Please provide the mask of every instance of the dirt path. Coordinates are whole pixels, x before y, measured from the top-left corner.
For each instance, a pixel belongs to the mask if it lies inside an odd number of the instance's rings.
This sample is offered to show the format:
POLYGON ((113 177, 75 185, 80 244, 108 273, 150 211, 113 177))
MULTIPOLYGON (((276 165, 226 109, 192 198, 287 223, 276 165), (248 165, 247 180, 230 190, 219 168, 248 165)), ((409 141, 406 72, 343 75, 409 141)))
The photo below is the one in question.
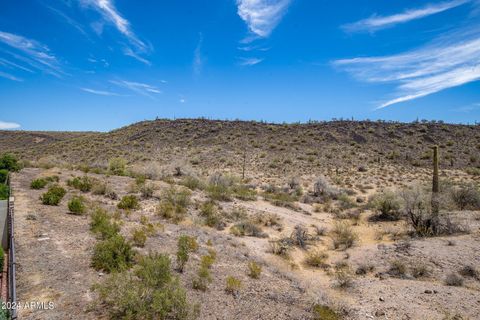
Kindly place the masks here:
POLYGON ((41 172, 36 169, 25 169, 20 173, 14 174, 13 185, 15 200, 15 234, 17 254, 17 298, 22 307, 18 312, 19 319, 94 319, 95 317, 84 312, 91 298, 89 294, 91 285, 98 277, 97 273, 89 269, 90 252, 95 240, 89 235, 87 218, 74 216, 66 214, 66 200, 62 201, 61 209, 44 206, 37 200, 41 192, 29 188, 30 181, 41 172), (53 302, 54 308, 25 308, 23 304, 32 302, 53 302))

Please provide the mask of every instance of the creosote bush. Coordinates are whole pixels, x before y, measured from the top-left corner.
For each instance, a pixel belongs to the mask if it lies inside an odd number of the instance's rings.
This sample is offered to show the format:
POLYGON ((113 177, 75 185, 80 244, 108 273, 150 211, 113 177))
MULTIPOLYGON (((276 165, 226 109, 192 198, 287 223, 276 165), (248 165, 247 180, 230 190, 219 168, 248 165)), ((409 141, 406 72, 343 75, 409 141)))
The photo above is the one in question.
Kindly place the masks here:
POLYGON ((48 184, 48 181, 42 178, 38 178, 31 181, 30 188, 33 189, 37 190, 42 189, 48 184))
POLYGON ((78 215, 85 213, 86 209, 85 203, 85 199, 83 197, 79 196, 74 196, 68 203, 68 208, 70 212, 70 213, 78 215))
POLYGON ((176 253, 177 261, 177 268, 179 272, 183 272, 185 266, 189 259, 189 253, 197 251, 198 247, 198 245, 196 239, 192 237, 186 235, 182 235, 178 238, 177 249, 177 255, 176 253))
POLYGON ((117 205, 117 207, 120 209, 133 210, 139 209, 140 207, 138 198, 134 195, 127 195, 123 197, 117 205))
POLYGON ((401 204, 397 194, 389 190, 385 190, 376 194, 369 199, 369 207, 376 211, 376 215, 372 218, 378 220, 392 221, 401 219, 401 204))
POLYGON ((100 239, 104 240, 117 235, 120 230, 120 226, 116 223, 111 221, 111 218, 107 211, 98 207, 91 215, 90 229, 93 233, 98 235, 100 239))
POLYGON ((147 235, 144 229, 145 228, 137 228, 132 231, 132 240, 133 244, 137 247, 144 247, 147 239, 147 235))
POLYGON ((187 208, 190 203, 190 197, 191 193, 186 189, 177 189, 172 186, 163 192, 161 198, 160 203, 157 207, 157 213, 164 218, 171 220, 176 223, 177 223, 183 220, 187 212, 187 208))
POLYGON ((117 157, 118 158, 114 158, 110 159, 109 163, 109 167, 108 169, 109 173, 113 175, 124 176, 126 175, 126 165, 127 163, 125 159, 117 157))
POLYGON ((99 293, 99 302, 107 313, 110 319, 148 319, 171 320, 191 320, 198 317, 198 307, 192 304, 187 300, 186 291, 180 283, 177 277, 174 277, 171 271, 171 263, 168 255, 158 254, 151 254, 141 258, 138 264, 132 272, 125 271, 118 273, 111 274, 104 283, 95 285, 94 289, 99 293))
POLYGON ((95 179, 91 178, 87 176, 83 176, 81 177, 74 177, 74 178, 67 181, 67 185, 83 192, 89 192, 92 188, 93 184, 94 186, 95 179))
POLYGON ((48 191, 43 194, 40 198, 43 204, 46 205, 57 206, 66 194, 66 190, 58 185, 52 185, 48 190, 48 191))
POLYGON ((131 246, 119 233, 96 244, 94 248, 94 253, 92 257, 92 267, 97 270, 102 270, 109 273, 129 269, 133 264, 134 252, 131 246))
POLYGON ((463 286, 464 280, 461 276, 456 273, 451 273, 447 275, 445 279, 445 284, 448 286, 463 286))

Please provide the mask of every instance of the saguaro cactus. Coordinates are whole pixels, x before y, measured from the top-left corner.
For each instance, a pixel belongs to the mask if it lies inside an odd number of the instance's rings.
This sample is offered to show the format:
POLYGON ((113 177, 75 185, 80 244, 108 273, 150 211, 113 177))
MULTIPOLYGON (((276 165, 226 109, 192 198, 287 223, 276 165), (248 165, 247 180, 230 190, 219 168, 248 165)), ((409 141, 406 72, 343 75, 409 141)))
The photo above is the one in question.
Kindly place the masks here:
POLYGON ((439 161, 438 150, 439 150, 438 146, 434 146, 433 149, 433 170, 432 191, 432 213, 437 214, 439 213, 439 198, 438 200, 439 194, 439 161))

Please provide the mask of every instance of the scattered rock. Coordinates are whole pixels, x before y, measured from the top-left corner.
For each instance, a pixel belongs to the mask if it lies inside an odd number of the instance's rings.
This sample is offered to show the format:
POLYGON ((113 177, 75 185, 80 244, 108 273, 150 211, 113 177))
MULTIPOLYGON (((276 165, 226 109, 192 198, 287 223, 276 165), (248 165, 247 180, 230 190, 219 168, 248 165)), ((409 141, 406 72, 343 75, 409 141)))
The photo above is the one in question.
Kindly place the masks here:
POLYGON ((385 311, 381 310, 377 310, 375 313, 375 315, 376 317, 385 316, 386 312, 385 314, 385 311))
POLYGON ((433 293, 432 290, 428 290, 428 289, 423 292, 426 294, 432 294, 433 293))

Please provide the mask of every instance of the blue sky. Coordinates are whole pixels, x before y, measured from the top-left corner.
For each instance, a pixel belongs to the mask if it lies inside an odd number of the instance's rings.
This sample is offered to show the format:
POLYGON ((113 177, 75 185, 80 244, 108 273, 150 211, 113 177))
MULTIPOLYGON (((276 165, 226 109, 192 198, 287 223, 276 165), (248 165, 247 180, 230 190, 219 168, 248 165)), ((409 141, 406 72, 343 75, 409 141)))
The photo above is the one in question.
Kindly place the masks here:
POLYGON ((387 0, 314 1, 310 0, 142 0, 0 0, 0 128, 32 130, 110 130, 133 122, 155 118, 205 117, 219 119, 250 119, 285 122, 344 118, 410 121, 420 118, 469 123, 480 120, 480 13, 480 0, 417 1, 387 0))

